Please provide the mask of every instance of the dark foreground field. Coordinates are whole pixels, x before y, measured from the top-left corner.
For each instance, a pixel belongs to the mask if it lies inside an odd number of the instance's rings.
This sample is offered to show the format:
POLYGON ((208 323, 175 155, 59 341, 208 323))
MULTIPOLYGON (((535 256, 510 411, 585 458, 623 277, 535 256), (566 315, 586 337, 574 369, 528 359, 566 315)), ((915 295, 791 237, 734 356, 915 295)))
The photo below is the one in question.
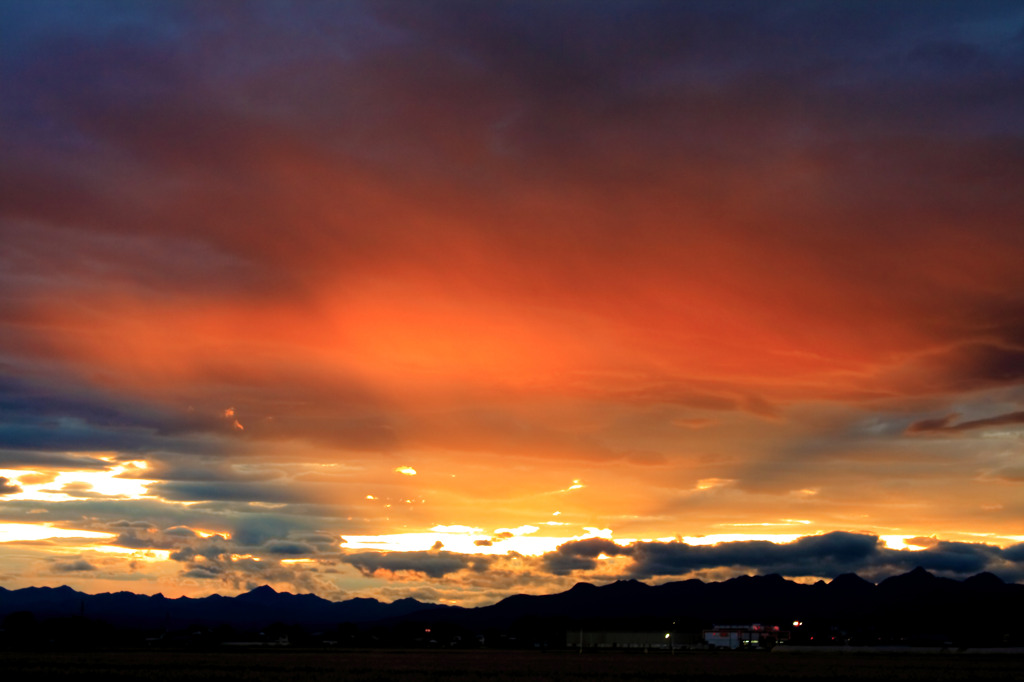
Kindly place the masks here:
POLYGON ((705 680, 923 680, 938 682, 949 680, 1002 680, 1018 682, 1024 678, 1024 659, 1020 656, 821 654, 775 655, 763 652, 693 652, 672 656, 665 653, 593 653, 493 651, 358 651, 328 652, 293 650, 249 650, 212 653, 156 651, 30 653, 0 652, 0 669, 7 680, 141 680, 154 681, 231 680, 316 682, 323 681, 383 682, 393 680, 411 682, 434 680, 556 681, 611 680, 618 682, 672 680, 699 682, 705 680))

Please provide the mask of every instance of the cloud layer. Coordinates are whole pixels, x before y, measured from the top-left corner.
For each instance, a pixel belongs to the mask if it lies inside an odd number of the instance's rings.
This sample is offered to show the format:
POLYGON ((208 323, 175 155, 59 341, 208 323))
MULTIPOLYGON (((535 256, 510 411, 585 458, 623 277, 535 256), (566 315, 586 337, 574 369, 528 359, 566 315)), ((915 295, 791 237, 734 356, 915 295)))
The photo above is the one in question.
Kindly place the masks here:
MULTIPOLYGON (((542 579, 553 587, 613 560, 630 575, 655 577, 711 569, 800 571, 812 555, 822 568, 900 569, 903 555, 864 538, 933 536, 943 543, 912 554, 953 572, 1010 561, 1021 539, 1024 401, 1024 88, 1024 10, 1015 2, 782 5, 742 2, 352 2, 340 4, 54 2, 5 2, 0 9, 0 138, 0 516, 4 522, 113 534, 122 550, 155 552, 132 570, 166 593, 203 591, 210 580, 232 588, 271 575, 319 590, 439 589, 430 581, 458 576, 519 589, 542 579), (456 525, 483 529, 467 541, 493 556, 378 540, 390 553, 342 549, 342 536, 398 537, 456 525), (638 539, 720 535, 809 536, 792 544, 696 546, 638 539), (496 531, 530 525, 547 544, 507 555, 496 531), (427 582, 403 583, 411 569, 427 582)), ((116 555, 95 556, 59 543, 33 550, 41 564, 0 563, 0 575, 47 581, 53 571, 82 580, 124 580, 116 555)))

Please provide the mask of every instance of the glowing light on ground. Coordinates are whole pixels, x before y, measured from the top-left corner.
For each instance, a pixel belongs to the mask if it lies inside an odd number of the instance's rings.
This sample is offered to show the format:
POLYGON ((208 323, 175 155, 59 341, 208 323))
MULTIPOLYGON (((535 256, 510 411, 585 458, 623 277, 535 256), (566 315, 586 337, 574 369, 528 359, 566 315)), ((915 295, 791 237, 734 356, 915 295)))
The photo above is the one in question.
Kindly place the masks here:
POLYGON ((417 475, 417 471, 413 468, 408 466, 401 466, 394 469, 395 472, 400 474, 409 476, 413 476, 417 475))

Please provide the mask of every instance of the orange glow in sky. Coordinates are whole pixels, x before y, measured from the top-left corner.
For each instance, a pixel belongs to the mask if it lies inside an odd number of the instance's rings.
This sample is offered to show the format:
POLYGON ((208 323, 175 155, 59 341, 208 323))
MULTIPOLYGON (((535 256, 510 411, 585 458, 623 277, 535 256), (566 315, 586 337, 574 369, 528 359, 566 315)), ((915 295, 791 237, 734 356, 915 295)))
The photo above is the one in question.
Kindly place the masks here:
POLYGON ((412 596, 479 605, 515 592, 556 592, 578 581, 710 579, 773 571, 804 580, 852 571, 872 580, 921 566, 957 578, 988 570, 1009 581, 1024 580, 1024 193, 1021 7, 998 3, 923 11, 914 3, 796 7, 582 2, 449 5, 308 4, 285 15, 260 0, 227 11, 216 4, 58 2, 52 13, 26 2, 2 6, 0 202, 0 586, 54 585, 186 594, 237 593, 256 583, 333 598, 412 596))

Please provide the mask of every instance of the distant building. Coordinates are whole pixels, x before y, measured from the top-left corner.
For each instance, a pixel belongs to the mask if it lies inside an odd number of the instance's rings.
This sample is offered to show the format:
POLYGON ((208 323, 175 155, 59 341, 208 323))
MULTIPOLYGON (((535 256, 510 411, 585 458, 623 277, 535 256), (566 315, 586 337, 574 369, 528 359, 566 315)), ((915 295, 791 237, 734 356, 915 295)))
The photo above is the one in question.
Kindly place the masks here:
POLYGON ((778 625, 768 626, 758 624, 749 625, 714 625, 712 629, 704 631, 703 636, 704 641, 709 647, 730 649, 749 648, 769 648, 778 643, 788 641, 790 637, 789 631, 782 631, 778 625))

